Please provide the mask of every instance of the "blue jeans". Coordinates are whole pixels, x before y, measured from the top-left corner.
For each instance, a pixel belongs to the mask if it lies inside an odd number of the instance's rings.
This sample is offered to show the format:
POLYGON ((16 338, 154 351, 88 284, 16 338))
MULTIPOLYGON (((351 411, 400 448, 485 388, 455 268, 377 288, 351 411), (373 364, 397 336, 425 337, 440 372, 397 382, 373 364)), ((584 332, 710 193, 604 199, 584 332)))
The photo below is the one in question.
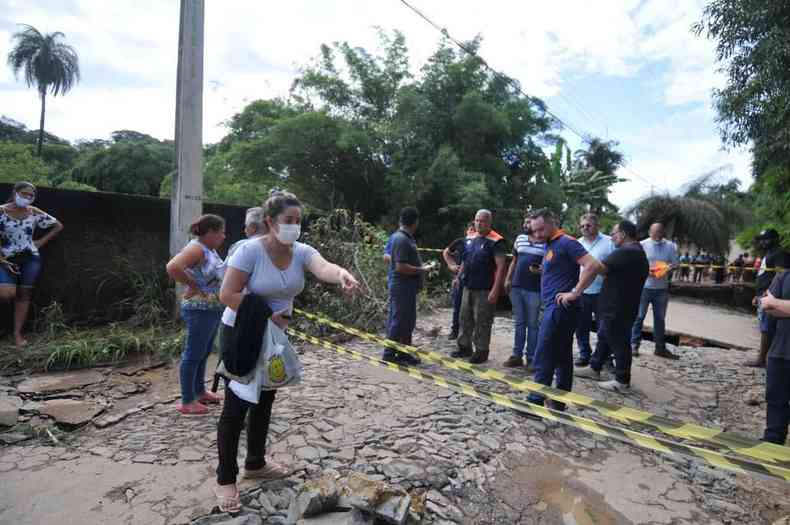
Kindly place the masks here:
POLYGON ((538 340, 539 322, 541 303, 540 292, 516 287, 511 289, 510 296, 514 317, 515 331, 513 356, 521 358, 524 354, 524 347, 526 341, 526 353, 528 362, 534 362, 538 340))
POLYGON ((583 294, 580 301, 581 305, 581 309, 576 329, 576 338, 579 349, 579 355, 580 359, 589 360, 592 354, 589 335, 594 321, 596 327, 598 320, 598 304, 599 294, 583 294))
POLYGON ((181 315, 186 325, 187 331, 184 349, 181 357, 180 372, 180 380, 182 404, 188 404, 199 398, 205 391, 205 379, 206 361, 212 349, 222 313, 220 310, 196 309, 181 309, 181 315))
MULTIPOLYGON (((556 373, 556 388, 571 392, 573 380, 573 334, 578 320, 579 306, 573 305, 568 307, 558 306, 553 302, 546 306, 540 327, 538 347, 536 351, 536 363, 535 382, 548 386, 551 385, 556 373)), ((543 405, 544 398, 541 394, 531 393, 527 399, 531 402, 543 405)), ((561 410, 565 408, 564 404, 558 403, 557 408, 561 410)))
POLYGON ((654 289, 644 288, 642 292, 638 314, 632 329, 631 340, 632 347, 639 347, 641 340, 643 323, 647 313, 648 306, 652 304, 653 312, 653 339, 656 350, 665 350, 665 320, 669 296, 668 289, 654 289))
POLYGON ((4 265, 0 265, 0 285, 8 285, 19 286, 25 288, 32 288, 40 273, 42 265, 41 257, 37 255, 32 255, 25 258, 23 262, 18 262, 12 257, 9 261, 16 264, 18 272, 17 274, 13 273, 4 265))

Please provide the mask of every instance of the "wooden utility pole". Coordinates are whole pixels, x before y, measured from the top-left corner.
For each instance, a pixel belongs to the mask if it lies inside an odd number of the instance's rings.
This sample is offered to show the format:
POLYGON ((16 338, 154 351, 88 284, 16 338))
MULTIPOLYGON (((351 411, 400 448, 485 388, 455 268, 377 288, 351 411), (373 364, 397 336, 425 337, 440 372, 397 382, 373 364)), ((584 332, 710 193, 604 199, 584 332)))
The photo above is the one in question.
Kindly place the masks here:
POLYGON ((204 17, 205 9, 204 0, 180 0, 180 15, 175 126, 176 165, 171 200, 170 252, 173 256, 182 249, 189 239, 188 226, 202 214, 203 175, 202 144, 204 17))

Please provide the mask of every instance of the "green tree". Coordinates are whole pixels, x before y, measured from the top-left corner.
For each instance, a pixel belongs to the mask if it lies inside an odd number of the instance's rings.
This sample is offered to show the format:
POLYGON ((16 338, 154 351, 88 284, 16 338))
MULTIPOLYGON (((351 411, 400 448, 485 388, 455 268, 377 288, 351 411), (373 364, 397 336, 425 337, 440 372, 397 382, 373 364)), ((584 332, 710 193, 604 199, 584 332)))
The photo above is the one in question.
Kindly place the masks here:
POLYGON ((42 34, 34 26, 22 25, 22 30, 11 35, 14 45, 8 56, 8 63, 16 77, 22 70, 27 87, 35 86, 41 99, 40 123, 36 155, 41 156, 44 134, 44 128, 47 91, 54 96, 67 93, 79 79, 80 74, 78 56, 74 48, 60 41, 65 35, 61 32, 42 34))
POLYGON ((71 171, 69 179, 77 183, 85 184, 103 191, 148 195, 159 195, 162 182, 166 175, 175 169, 175 149, 172 141, 160 141, 152 137, 137 132, 123 131, 113 133, 113 142, 106 146, 84 148, 71 171))
POLYGON ((727 254, 730 242, 738 230, 748 225, 751 221, 748 196, 738 190, 740 182, 736 179, 731 180, 724 184, 715 183, 715 177, 717 170, 703 175, 688 185, 683 193, 675 196, 668 194, 652 195, 637 202, 627 213, 636 215, 638 229, 642 232, 646 232, 652 223, 659 222, 665 225, 667 236, 682 242, 691 242, 704 249, 717 254, 727 254))
POLYGON ((694 31, 716 41, 717 58, 728 78, 724 88, 714 91, 714 100, 723 143, 727 146, 751 145, 755 183, 749 190, 753 199, 756 222, 739 237, 742 244, 749 244, 752 234, 763 228, 774 227, 783 232, 783 241, 790 248, 790 200, 786 198, 790 185, 790 44, 790 4, 782 0, 713 0, 706 6, 702 18, 694 27, 694 31))
POLYGON ((8 142, 0 142, 0 182, 9 183, 13 183, 23 180, 30 182, 37 185, 49 185, 48 183, 52 170, 41 158, 33 155, 32 149, 31 145, 8 142))

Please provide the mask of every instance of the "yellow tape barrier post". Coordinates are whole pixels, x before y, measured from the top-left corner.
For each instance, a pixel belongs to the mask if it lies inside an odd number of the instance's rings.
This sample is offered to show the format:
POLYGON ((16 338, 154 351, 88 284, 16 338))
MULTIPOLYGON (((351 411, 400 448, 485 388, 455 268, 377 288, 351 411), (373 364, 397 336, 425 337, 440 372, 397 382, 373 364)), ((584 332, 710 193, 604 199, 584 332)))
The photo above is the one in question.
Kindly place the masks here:
POLYGON ((522 401, 504 395, 486 391, 469 384, 428 373, 416 368, 384 361, 289 328, 288 333, 301 340, 319 347, 350 356, 355 359, 365 361, 377 366, 404 373, 423 382, 435 384, 475 398, 485 399, 520 412, 537 416, 599 435, 608 437, 671 456, 676 455, 704 461, 707 465, 739 473, 750 473, 786 481, 790 481, 790 469, 783 466, 759 463, 750 460, 727 456, 721 453, 656 437, 594 421, 590 419, 549 409, 540 405, 522 401))
POLYGON ((470 364, 465 361, 447 357, 439 353, 404 345, 336 322, 328 318, 310 313, 296 308, 295 312, 314 322, 332 327, 365 340, 396 350, 418 356, 447 368, 471 374, 478 378, 503 383, 518 391, 539 393, 557 401, 593 409, 605 417, 626 423, 632 422, 642 424, 674 437, 705 443, 725 448, 736 454, 781 466, 790 467, 790 447, 763 442, 721 429, 705 427, 697 424, 681 422, 638 409, 616 405, 575 393, 557 389, 533 382, 520 377, 505 374, 497 370, 470 364))

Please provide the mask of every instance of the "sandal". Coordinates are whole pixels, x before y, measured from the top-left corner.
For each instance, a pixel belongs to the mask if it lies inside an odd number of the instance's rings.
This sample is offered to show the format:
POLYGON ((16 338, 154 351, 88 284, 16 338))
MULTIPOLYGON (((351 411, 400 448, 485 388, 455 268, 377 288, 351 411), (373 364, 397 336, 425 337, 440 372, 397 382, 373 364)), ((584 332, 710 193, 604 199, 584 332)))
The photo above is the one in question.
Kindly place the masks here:
POLYGON ((238 489, 236 491, 234 496, 224 496, 218 492, 218 487, 214 486, 213 492, 217 501, 217 506, 221 512, 234 513, 240 512, 241 508, 238 489))
POLYGON ((217 404, 224 400, 224 396, 223 395, 210 392, 206 391, 206 392, 202 393, 198 400, 201 404, 217 404))
POLYGON ((209 413, 208 408, 198 402, 194 402, 186 405, 180 404, 180 403, 176 405, 176 410, 182 414, 187 416, 196 415, 204 415, 209 413))

